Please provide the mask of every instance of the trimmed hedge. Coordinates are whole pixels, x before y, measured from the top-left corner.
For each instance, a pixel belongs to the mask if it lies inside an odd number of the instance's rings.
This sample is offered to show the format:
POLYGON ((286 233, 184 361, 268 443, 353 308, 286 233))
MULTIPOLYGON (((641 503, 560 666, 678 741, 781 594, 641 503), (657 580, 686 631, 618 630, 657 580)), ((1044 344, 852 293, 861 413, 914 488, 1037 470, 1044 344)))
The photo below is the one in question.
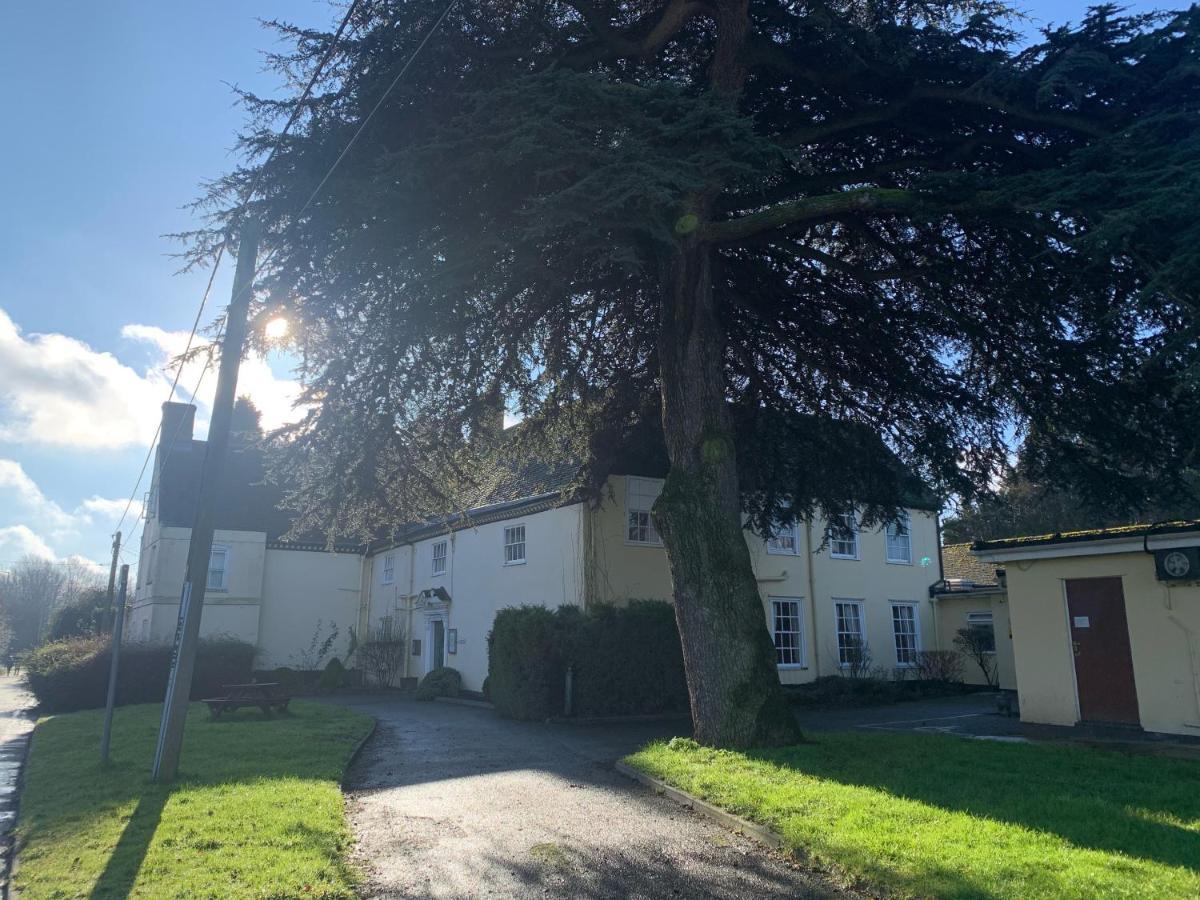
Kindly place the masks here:
POLYGON ((538 606, 501 609, 490 637, 488 693, 499 714, 518 719, 539 720, 564 713, 565 670, 573 668, 573 713, 578 716, 609 716, 687 712, 688 697, 681 650, 673 607, 665 602, 634 600, 623 606, 595 605, 585 612, 572 605, 552 611, 538 606))
MULTIPOLYGON (((23 660, 29 683, 41 710, 47 712, 64 712, 104 706, 106 698, 110 664, 109 638, 94 637, 69 639, 46 644, 30 652, 23 660)), ((116 699, 119 705, 162 701, 165 697, 172 647, 163 645, 131 644, 122 645, 116 699)), ((200 642, 195 668, 191 695, 193 699, 220 696, 224 684, 246 682, 250 677, 255 649, 253 645, 231 639, 208 639, 200 642)))
POLYGON ((543 607, 523 606, 499 610, 488 638, 489 673, 488 686, 491 700, 500 715, 520 720, 542 720, 562 712, 563 706, 564 665, 562 659, 562 639, 559 633, 559 617, 552 611, 543 607))

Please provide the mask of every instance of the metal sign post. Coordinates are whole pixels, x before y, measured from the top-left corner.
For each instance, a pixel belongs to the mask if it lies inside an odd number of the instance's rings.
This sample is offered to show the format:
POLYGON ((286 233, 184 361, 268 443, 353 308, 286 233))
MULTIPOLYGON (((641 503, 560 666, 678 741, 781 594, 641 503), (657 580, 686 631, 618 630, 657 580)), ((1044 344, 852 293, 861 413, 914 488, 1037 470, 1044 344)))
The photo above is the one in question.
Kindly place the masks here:
POLYGON ((112 640, 110 652, 110 669, 104 722, 101 743, 100 759, 105 764, 109 758, 111 731, 116 695, 120 655, 129 570, 129 565, 123 565, 120 570, 119 589, 115 611, 112 640))

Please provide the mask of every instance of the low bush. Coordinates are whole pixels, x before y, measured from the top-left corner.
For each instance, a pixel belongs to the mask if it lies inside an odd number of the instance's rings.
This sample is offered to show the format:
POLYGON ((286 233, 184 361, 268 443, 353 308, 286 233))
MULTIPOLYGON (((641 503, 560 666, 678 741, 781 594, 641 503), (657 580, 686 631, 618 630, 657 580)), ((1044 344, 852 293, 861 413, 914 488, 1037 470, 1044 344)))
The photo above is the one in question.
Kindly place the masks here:
POLYGON ((953 651, 934 650, 917 653, 916 672, 918 679, 928 681, 953 682, 961 682, 963 678, 964 660, 961 654, 953 651))
POLYGON ((319 677, 318 685, 322 691, 330 691, 337 690, 345 686, 347 678, 347 670, 338 658, 333 657, 326 665, 319 677))
POLYGON ((419 683, 414 697, 419 700, 432 700, 438 697, 457 697, 461 691, 462 685, 461 675, 455 668, 442 666, 434 669, 425 675, 419 683))
POLYGON ((518 719, 538 720, 563 714, 566 670, 573 668, 573 713, 581 717, 685 712, 689 704, 679 638, 672 606, 663 602, 634 600, 623 606, 597 605, 585 611, 570 605, 552 611, 538 606, 501 609, 489 640, 489 674, 487 691, 499 714, 518 719))
POLYGON ((789 701, 796 706, 809 709, 835 709, 879 705, 963 694, 978 690, 977 687, 951 681, 915 680, 900 681, 871 677, 852 678, 834 675, 820 677, 807 684, 788 686, 785 690, 789 701))
MULTIPOLYGON (((30 687, 44 712, 63 712, 103 706, 106 699, 110 660, 110 643, 108 638, 91 637, 56 641, 35 649, 26 655, 24 662, 30 687)), ((132 644, 122 646, 117 687, 117 704, 162 702, 165 695, 172 648, 165 645, 132 644)), ((221 695, 223 684, 246 682, 250 677, 255 647, 237 640, 221 638, 200 641, 196 660, 191 696, 196 699, 221 695)))

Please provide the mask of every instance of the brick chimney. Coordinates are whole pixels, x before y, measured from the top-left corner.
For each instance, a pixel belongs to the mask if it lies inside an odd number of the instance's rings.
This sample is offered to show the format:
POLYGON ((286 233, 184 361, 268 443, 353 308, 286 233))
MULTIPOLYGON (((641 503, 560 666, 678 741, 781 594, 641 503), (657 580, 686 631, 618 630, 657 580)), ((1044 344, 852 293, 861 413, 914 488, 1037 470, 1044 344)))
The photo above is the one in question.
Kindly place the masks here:
POLYGON ((162 404, 162 413, 160 443, 160 447, 172 446, 176 444, 189 445, 193 438, 194 421, 196 409, 195 405, 168 401, 162 404))

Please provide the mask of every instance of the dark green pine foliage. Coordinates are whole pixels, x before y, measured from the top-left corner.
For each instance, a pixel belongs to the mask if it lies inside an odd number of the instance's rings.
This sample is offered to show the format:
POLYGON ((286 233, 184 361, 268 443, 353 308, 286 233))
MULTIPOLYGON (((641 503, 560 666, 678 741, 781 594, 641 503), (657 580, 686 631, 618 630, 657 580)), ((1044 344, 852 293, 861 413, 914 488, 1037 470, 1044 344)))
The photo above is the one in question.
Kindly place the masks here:
MULTIPOLYGON (((530 421, 508 445, 524 455, 546 440, 585 461, 581 487, 598 485, 629 435, 649 418, 660 420, 671 477, 659 517, 671 562, 699 738, 724 744, 785 740, 770 654, 747 556, 735 547, 741 501, 761 528, 779 515, 837 511, 856 501, 866 525, 886 520, 909 489, 892 453, 942 492, 972 497, 1004 468, 1011 439, 1035 432, 1045 469, 1097 501, 1120 507, 1184 488, 1180 464, 1196 454, 1196 233, 1199 11, 1128 18, 1108 5, 1022 49, 999 3, 557 0, 458 4, 325 182, 327 173, 444 8, 440 0, 365 0, 299 126, 262 169, 287 104, 245 97, 254 118, 241 146, 247 163, 214 183, 201 204, 213 227, 192 237, 195 259, 203 259, 245 213, 234 198, 261 176, 252 212, 266 220, 270 297, 291 316, 313 414, 284 435, 285 463, 303 523, 340 535, 413 519, 469 497, 482 416, 501 394, 530 421), (701 663, 721 658, 715 697, 696 695, 701 663), (713 527, 686 534, 678 517, 686 508, 713 527)), ((331 36, 277 25, 293 49, 273 61, 298 82, 324 54, 331 36)))

